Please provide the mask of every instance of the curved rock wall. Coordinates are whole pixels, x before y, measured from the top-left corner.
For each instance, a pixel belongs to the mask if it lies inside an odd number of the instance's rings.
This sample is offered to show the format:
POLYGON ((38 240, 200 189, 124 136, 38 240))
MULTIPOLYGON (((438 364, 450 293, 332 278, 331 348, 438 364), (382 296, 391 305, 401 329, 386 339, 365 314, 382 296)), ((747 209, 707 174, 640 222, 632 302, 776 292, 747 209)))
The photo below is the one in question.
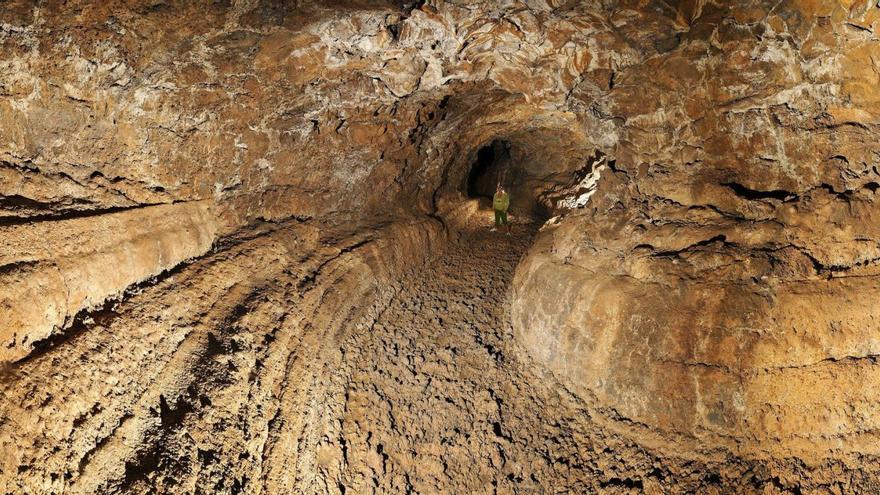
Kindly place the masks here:
POLYGON ((519 335, 525 346, 584 396, 593 396, 627 420, 679 436, 696 449, 722 444, 745 456, 797 455, 806 459, 860 453, 876 455, 877 402, 872 392, 878 380, 876 322, 878 237, 874 223, 880 149, 874 137, 880 120, 876 60, 880 47, 874 33, 880 19, 880 8, 869 2, 788 2, 729 6, 700 1, 690 14, 677 16, 678 44, 669 51, 617 72, 614 86, 599 103, 618 125, 619 141, 611 152, 612 169, 604 173, 588 206, 572 212, 546 231, 517 272, 515 320, 519 335))
POLYGON ((338 346, 344 335, 373 318, 373 308, 387 297, 393 282, 405 270, 424 261, 426 254, 442 250, 444 234, 438 221, 401 221, 352 232, 347 227, 322 228, 294 223, 263 226, 243 236, 230 239, 209 255, 185 266, 152 285, 126 295, 122 302, 90 316, 92 320, 63 344, 33 354, 0 374, 0 493, 153 493, 234 492, 247 485, 250 493, 304 492, 316 474, 315 451, 321 433, 304 413, 312 403, 322 401, 328 379, 340 357, 338 346))
POLYGON ((211 248, 218 228, 208 202, 201 202, 160 205, 95 216, 23 225, 14 225, 0 228, 0 307, 5 317, 0 333, 0 362, 18 360, 28 355, 34 348, 70 325, 81 310, 100 307, 106 298, 120 296, 126 288, 176 266, 183 261, 203 255, 211 248))

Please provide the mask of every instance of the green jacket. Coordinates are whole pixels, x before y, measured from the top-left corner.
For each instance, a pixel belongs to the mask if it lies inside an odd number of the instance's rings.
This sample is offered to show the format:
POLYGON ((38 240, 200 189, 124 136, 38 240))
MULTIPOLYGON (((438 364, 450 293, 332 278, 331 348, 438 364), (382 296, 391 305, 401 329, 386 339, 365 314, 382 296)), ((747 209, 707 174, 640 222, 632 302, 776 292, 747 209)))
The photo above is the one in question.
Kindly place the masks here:
POLYGON ((494 210, 499 211, 507 211, 509 207, 510 201, 509 194, 506 192, 502 192, 500 193, 496 192, 493 197, 493 206, 494 210))

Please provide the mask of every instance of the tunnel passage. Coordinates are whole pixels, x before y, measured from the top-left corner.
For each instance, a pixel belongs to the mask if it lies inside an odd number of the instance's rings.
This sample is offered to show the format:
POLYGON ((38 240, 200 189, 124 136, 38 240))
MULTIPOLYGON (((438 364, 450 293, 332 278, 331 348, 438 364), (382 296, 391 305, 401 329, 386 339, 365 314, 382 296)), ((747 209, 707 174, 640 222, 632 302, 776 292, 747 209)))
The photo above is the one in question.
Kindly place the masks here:
POLYGON ((554 147, 554 143, 548 140, 545 149, 536 148, 534 143, 519 142, 498 138, 479 148, 469 167, 465 183, 462 188, 469 199, 491 199, 498 184, 503 185, 511 197, 511 211, 515 214, 540 222, 559 212, 563 205, 578 203, 574 197, 583 193, 585 188, 595 188, 594 174, 606 156, 597 150, 591 153, 587 149, 567 150, 562 147, 554 147))
POLYGON ((480 148, 476 153, 476 158, 470 167, 466 185, 467 196, 471 198, 492 198, 498 184, 502 185, 511 196, 511 212, 537 221, 549 217, 550 208, 540 203, 538 198, 542 191, 554 186, 549 182, 545 182, 539 173, 535 174, 535 169, 540 168, 540 162, 535 161, 524 151, 522 143, 513 143, 505 139, 493 139, 490 143, 480 148))
POLYGON ((470 198, 492 197, 497 184, 502 184, 507 188, 508 172, 511 166, 510 143, 502 140, 493 140, 490 144, 478 149, 476 161, 472 164, 467 181, 467 193, 470 198))
POLYGON ((603 155, 596 150, 610 151, 602 141, 602 135, 578 122, 573 114, 533 104, 518 95, 500 91, 485 92, 481 87, 443 100, 443 118, 427 131, 427 138, 438 153, 429 155, 422 169, 427 173, 439 171, 438 187, 433 195, 451 203, 464 199, 483 199, 482 204, 487 207, 486 200, 491 198, 498 183, 503 183, 511 197, 510 209, 513 216, 540 222, 560 213, 557 202, 570 194, 584 176, 592 173, 596 158, 603 155))

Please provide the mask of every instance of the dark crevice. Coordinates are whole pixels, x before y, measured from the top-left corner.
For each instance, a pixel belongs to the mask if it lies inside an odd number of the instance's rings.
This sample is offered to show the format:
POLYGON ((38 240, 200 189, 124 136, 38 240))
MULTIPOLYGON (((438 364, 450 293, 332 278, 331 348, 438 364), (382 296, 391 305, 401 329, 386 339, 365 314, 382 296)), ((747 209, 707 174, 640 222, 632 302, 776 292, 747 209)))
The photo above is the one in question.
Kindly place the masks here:
POLYGON ((726 182, 720 184, 730 189, 738 196, 749 201, 756 201, 770 199, 786 202, 796 201, 800 196, 790 191, 782 190, 757 190, 749 188, 741 184, 734 182, 726 182))
MULTIPOLYGON (((184 203, 189 201, 179 201, 181 202, 157 203, 148 203, 131 206, 125 206, 84 210, 62 211, 31 216, 23 217, 0 217, 0 227, 30 224, 42 222, 67 220, 94 217, 98 216, 151 207, 166 204, 171 204, 184 203)), ((0 213, 3 209, 15 211, 15 209, 8 206, 10 202, 21 205, 24 204, 36 203, 42 205, 41 209, 46 210, 61 207, 67 207, 72 205, 66 205, 43 203, 38 202, 25 198, 13 196, 4 196, 0 198, 0 213)), ((91 204, 82 200, 79 204, 91 204)))
POLYGON ((733 245, 728 243, 725 235, 719 235, 708 239, 700 241, 677 250, 672 250, 656 252, 652 256, 659 257, 676 257, 685 252, 691 251, 697 248, 707 246, 716 243, 720 243, 723 245, 733 245))
POLYGON ((401 4, 401 8, 405 15, 409 16, 413 10, 417 10, 422 8, 426 4, 426 0, 404 0, 400 2, 401 4))
POLYGON ((709 475, 704 478, 704 482, 709 485, 718 485, 722 483, 722 479, 718 473, 710 473, 709 475))
POLYGON ((800 486, 797 485, 790 487, 783 483, 781 479, 777 476, 774 476, 767 481, 773 486, 781 493, 785 493, 793 495, 801 495, 802 493, 800 486))
POLYGON ((399 41, 401 23, 396 23, 388 24, 387 28, 391 36, 393 41, 395 42, 399 41))
POLYGON ((157 470, 160 464, 163 447, 161 442, 153 444, 147 444, 148 447, 136 455, 135 459, 125 462, 125 470, 124 477, 122 481, 122 488, 123 492, 127 491, 131 486, 140 481, 148 479, 149 474, 157 470))
POLYGON ((185 397, 181 395, 174 403, 170 405, 164 395, 160 395, 160 409, 159 414, 162 427, 167 430, 174 428, 182 423, 187 414, 188 414, 196 409, 187 401, 185 397))
POLYGON ((205 358, 209 358, 226 353, 226 349, 221 341, 217 339, 213 332, 207 332, 207 342, 205 352, 205 358))
POLYGON ((619 478, 615 477, 606 481, 600 482, 600 487, 605 488, 613 487, 617 487, 631 489, 643 489, 643 481, 639 479, 623 478, 619 478))
POLYGON ((0 209, 13 211, 30 210, 30 211, 51 210, 60 206, 71 206, 75 204, 89 204, 89 202, 81 199, 73 199, 69 204, 64 204, 44 202, 23 196, 15 194, 14 195, 0 196, 0 209))
POLYGON ((28 271, 33 268, 40 264, 38 261, 30 260, 24 261, 17 261, 3 265, 0 265, 0 275, 8 274, 14 272, 23 272, 28 271))
POLYGON ((403 22, 405 20, 411 15, 413 10, 421 9, 425 5, 426 1, 424 0, 419 0, 415 1, 400 1, 399 5, 401 10, 401 17, 397 21, 386 26, 394 42, 400 41, 399 40, 403 22))
POLYGON ((32 344, 32 351, 26 356, 12 363, 15 367, 48 353, 61 344, 70 341, 97 325, 105 326, 110 324, 118 315, 115 309, 121 299, 107 299, 98 309, 88 308, 79 311, 73 318, 71 324, 43 339, 36 341, 32 344))
POLYGON ((493 433, 496 437, 509 441, 512 441, 512 437, 508 434, 504 433, 502 426, 500 422, 496 421, 492 423, 493 433))
MULTIPOLYGON (((854 191, 850 189, 846 189, 842 191, 836 191, 832 185, 826 183, 822 183, 817 187, 826 191, 837 199, 842 200, 849 202, 852 198, 853 193, 854 191)), ((876 190, 877 183, 871 182, 862 187, 864 187, 872 191, 876 190)))

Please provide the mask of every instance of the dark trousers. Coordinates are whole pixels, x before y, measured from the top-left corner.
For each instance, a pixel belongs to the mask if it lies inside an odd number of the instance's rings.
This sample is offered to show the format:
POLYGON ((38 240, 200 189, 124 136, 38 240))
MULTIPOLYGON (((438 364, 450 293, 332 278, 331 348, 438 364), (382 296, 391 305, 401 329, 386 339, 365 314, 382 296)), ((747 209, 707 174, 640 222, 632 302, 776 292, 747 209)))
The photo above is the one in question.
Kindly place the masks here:
POLYGON ((496 228, 508 224, 507 213, 506 211, 495 210, 495 222, 496 228))

